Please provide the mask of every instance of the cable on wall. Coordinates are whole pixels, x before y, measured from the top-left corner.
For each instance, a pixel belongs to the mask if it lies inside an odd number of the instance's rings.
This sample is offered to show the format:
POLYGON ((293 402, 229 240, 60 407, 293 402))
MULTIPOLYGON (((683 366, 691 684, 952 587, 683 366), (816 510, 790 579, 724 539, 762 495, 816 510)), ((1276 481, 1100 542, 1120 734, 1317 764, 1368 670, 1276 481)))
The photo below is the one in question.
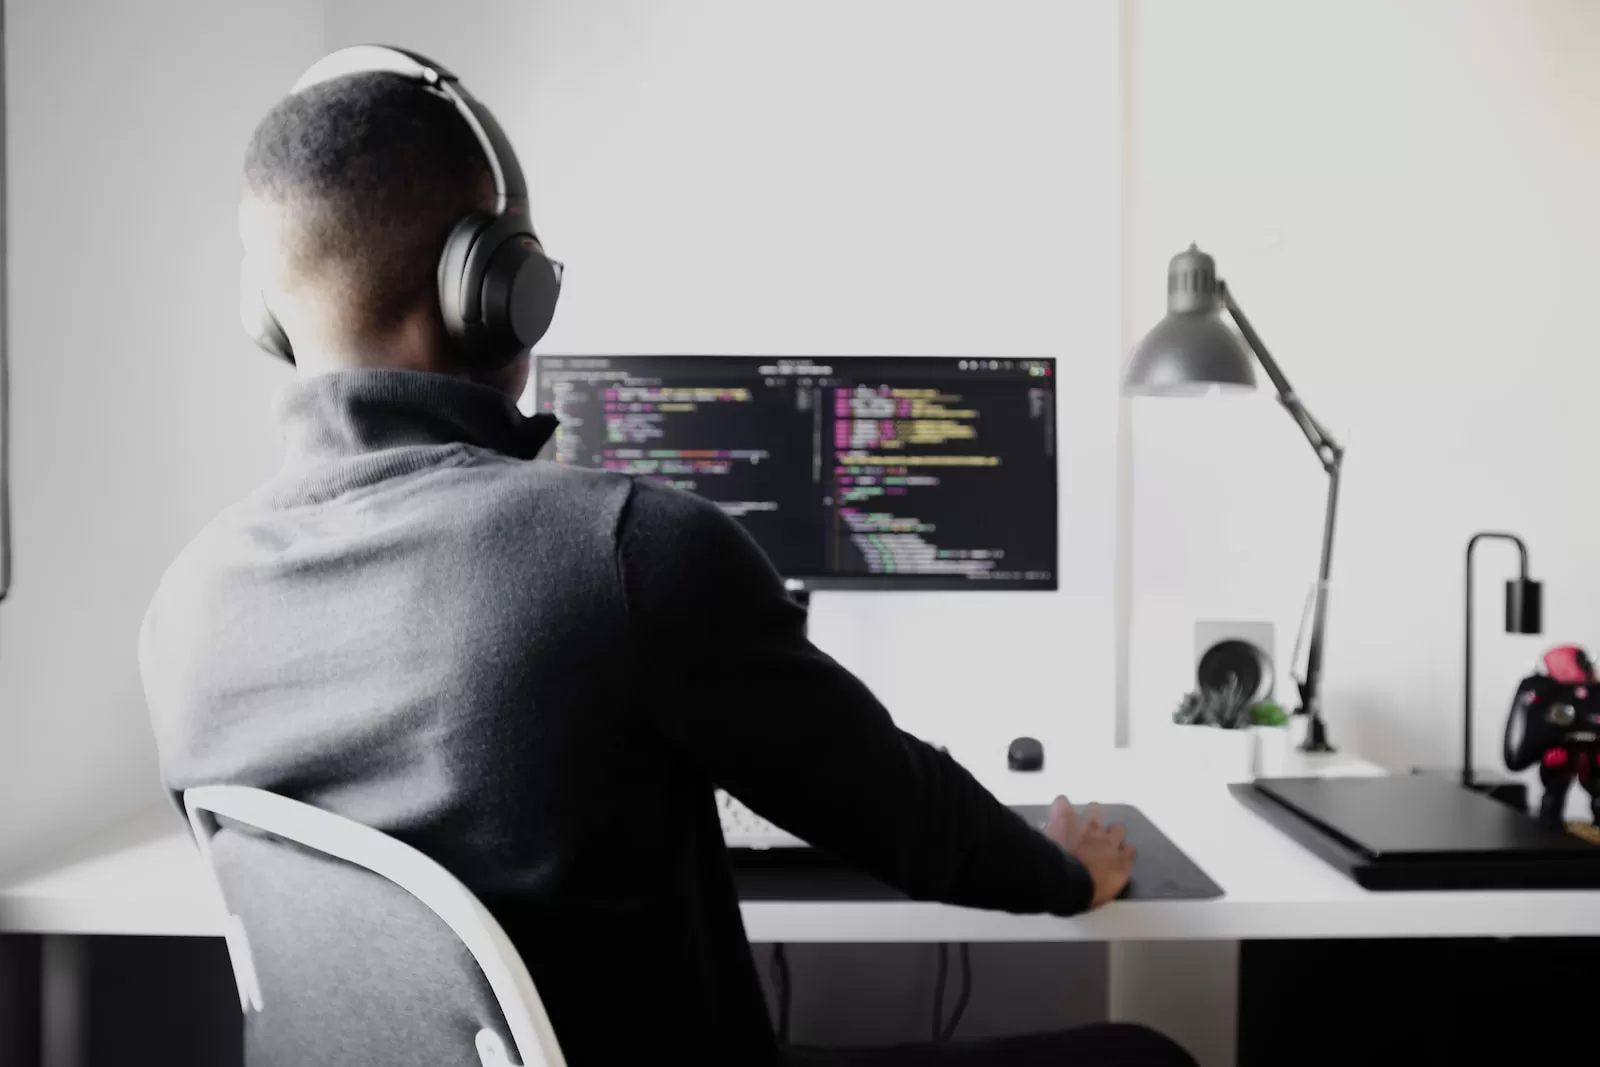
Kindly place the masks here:
POLYGON ((942 942, 937 946, 938 950, 931 1032, 932 1039, 937 1042, 947 1041, 954 1037, 970 1001, 972 986, 971 947, 969 943, 960 943, 959 950, 961 973, 960 993, 948 1021, 944 1016, 944 1006, 949 974, 949 945, 942 942))
POLYGON ((8 161, 5 148, 7 129, 7 104, 3 63, 5 36, 3 6, 0 6, 0 601, 4 600, 10 591, 12 576, 11 498, 9 473, 11 460, 11 408, 10 401, 8 263, 8 161))
POLYGON ((785 944, 779 942, 773 946, 770 961, 770 974, 777 1003, 777 1032, 780 1043, 788 1044, 790 1029, 791 1001, 791 973, 785 944))

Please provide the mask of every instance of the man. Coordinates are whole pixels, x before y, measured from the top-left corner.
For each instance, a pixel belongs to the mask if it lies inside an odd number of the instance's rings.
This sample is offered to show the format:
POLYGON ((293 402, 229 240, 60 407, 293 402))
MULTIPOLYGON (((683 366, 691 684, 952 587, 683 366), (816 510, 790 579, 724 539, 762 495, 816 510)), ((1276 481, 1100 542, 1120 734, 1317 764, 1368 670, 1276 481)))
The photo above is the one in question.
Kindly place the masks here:
MULTIPOLYGON (((440 861, 488 903, 522 950, 571 1064, 779 1064, 786 1055, 774 1040, 742 927, 712 794, 721 785, 763 815, 915 896, 980 907, 1070 915, 1112 899, 1127 882, 1133 859, 1120 834, 1058 802, 1047 838, 1014 817, 947 756, 902 733, 860 682, 808 644, 802 619, 767 560, 739 526, 706 501, 647 482, 534 461, 549 432, 514 409, 529 374, 526 353, 503 372, 473 375, 455 355, 440 315, 436 269, 448 232, 464 214, 491 206, 488 164, 453 106, 403 76, 369 73, 328 80, 280 102, 258 126, 246 155, 242 236, 268 305, 294 346, 299 376, 279 405, 288 458, 273 481, 213 522, 169 569, 146 618, 140 656, 168 787, 232 781, 282 792, 397 835, 440 861)), ((973 1049, 969 1063, 1186 1064, 1164 1038, 1128 1028, 1107 1028, 973 1049)))

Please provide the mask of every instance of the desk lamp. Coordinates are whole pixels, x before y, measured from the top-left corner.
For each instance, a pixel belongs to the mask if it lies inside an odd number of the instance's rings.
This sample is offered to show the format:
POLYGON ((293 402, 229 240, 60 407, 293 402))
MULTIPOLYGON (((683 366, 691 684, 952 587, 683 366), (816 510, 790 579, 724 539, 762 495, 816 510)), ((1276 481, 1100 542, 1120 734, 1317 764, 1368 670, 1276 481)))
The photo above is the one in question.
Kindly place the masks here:
POLYGON ((1278 399, 1310 443, 1329 479, 1318 580, 1314 595, 1313 620, 1304 679, 1297 681, 1301 704, 1295 713, 1308 715, 1308 727, 1302 751, 1331 752, 1319 703, 1333 534, 1344 450, 1309 413, 1238 306, 1226 284, 1217 277, 1213 258, 1193 245, 1170 261, 1168 288, 1168 313, 1134 350, 1123 381, 1124 393, 1133 396, 1199 396, 1213 391, 1248 391, 1256 385, 1251 353, 1274 385, 1278 399), (1238 331, 1222 318, 1225 309, 1238 331))
POLYGON ((1463 750, 1461 776, 1461 784, 1471 789, 1474 785, 1473 740, 1473 709, 1474 605, 1473 600, 1474 580, 1473 556, 1477 546, 1481 540, 1499 540, 1513 542, 1519 554, 1519 577, 1505 582, 1505 632, 1509 634, 1539 634, 1542 629, 1542 584, 1529 578, 1529 553, 1520 537, 1509 533, 1487 531, 1476 534, 1469 540, 1466 554, 1465 649, 1463 695, 1463 750))

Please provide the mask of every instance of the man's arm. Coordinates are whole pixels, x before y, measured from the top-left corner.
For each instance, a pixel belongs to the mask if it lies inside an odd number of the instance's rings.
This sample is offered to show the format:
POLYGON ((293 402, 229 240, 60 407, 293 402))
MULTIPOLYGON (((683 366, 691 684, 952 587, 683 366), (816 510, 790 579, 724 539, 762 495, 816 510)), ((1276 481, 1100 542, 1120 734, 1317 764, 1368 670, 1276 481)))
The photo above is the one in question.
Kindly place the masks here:
POLYGON ((1008 911, 1074 914, 1089 907, 1094 886, 1084 865, 1008 810, 947 755, 900 731, 864 684, 806 640, 803 613, 790 599, 770 563, 740 525, 703 499, 640 481, 636 486, 619 530, 619 552, 634 641, 649 674, 648 713, 664 735, 717 784, 776 824, 918 898, 1008 911))

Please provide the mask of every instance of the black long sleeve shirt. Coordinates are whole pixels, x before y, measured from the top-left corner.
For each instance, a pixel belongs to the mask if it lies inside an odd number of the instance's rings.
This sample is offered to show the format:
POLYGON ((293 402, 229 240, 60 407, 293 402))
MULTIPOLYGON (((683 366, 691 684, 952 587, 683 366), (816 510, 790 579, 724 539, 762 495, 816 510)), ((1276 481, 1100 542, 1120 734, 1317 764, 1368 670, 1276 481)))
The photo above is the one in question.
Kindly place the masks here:
POLYGON ((740 526, 708 501, 649 482, 534 460, 551 431, 545 420, 524 420, 501 394, 452 378, 404 372, 355 371, 299 380, 280 404, 289 456, 276 479, 211 524, 170 568, 148 613, 140 646, 145 684, 169 789, 226 781, 272 789, 386 830, 436 858, 482 898, 521 949, 571 1064, 711 1063, 758 1067, 778 1058, 741 922, 712 792, 721 786, 772 821, 918 898, 1010 911, 1073 914, 1087 907, 1093 887, 1083 866, 1010 813, 949 757, 899 730, 868 689, 806 640, 803 618, 768 561, 740 526))

